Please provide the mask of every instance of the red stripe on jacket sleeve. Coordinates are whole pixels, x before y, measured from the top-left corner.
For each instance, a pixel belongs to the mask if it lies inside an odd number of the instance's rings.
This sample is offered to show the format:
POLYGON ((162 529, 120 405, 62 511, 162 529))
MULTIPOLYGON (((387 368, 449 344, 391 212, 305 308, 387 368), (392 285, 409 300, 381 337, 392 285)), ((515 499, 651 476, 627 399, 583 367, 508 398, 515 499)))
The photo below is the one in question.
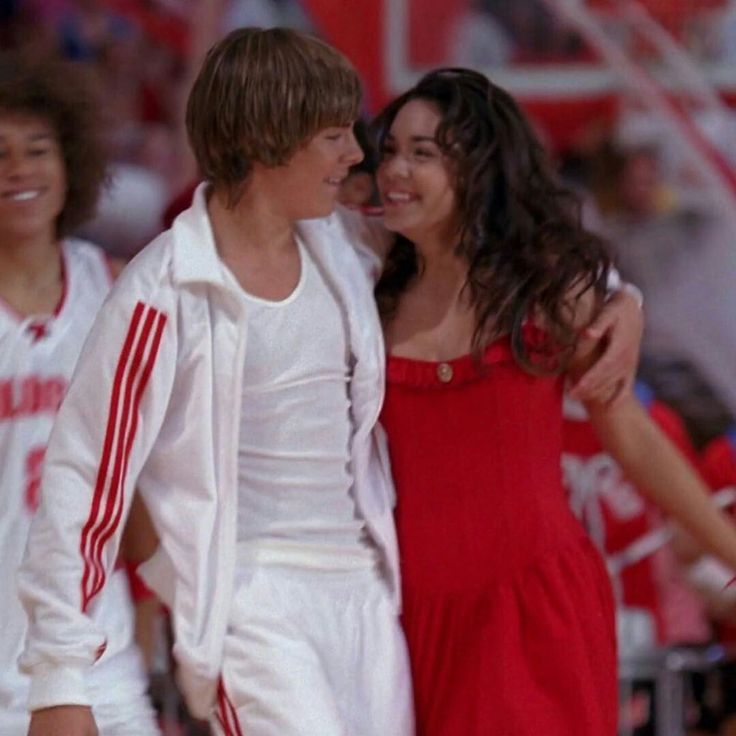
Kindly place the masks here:
POLYGON ((82 610, 86 610, 91 600, 104 585, 105 575, 102 557, 105 543, 116 530, 122 514, 124 481, 127 468, 126 453, 130 452, 137 424, 137 415, 141 398, 155 361, 166 316, 139 301, 134 310, 117 365, 114 377, 102 454, 89 515, 80 539, 80 552, 85 564, 81 582, 82 610), (157 327, 141 374, 141 367, 154 323, 157 327), (135 383, 140 373, 140 380, 134 393, 135 383), (112 473, 110 466, 112 457, 113 461, 112 473))
POLYGON ((86 591, 92 570, 91 558, 88 552, 89 538, 95 525, 104 493, 104 487, 114 439, 118 413, 120 392, 125 370, 140 320, 145 307, 140 301, 135 307, 118 362, 113 382, 106 430, 100 466, 98 472, 89 516, 81 534, 80 547, 80 553, 84 561, 84 569, 81 585, 83 609, 86 609, 87 601, 86 591))
MULTIPOLYGON (((155 313, 155 329, 152 342, 133 400, 132 412, 130 416, 130 421, 126 434, 121 457, 122 464, 120 476, 115 487, 115 514, 111 524, 101 531, 96 551, 95 564, 100 573, 89 597, 94 597, 104 585, 104 567, 102 561, 102 555, 105 545, 118 527, 122 518, 123 500, 123 491, 131 452, 138 425, 140 403, 154 366, 158 352, 166 320, 166 316, 152 309, 155 313)), ((146 342, 148 338, 149 329, 146 333, 146 342)))
POLYGON ((92 565, 92 583, 87 592, 87 598, 91 599, 102 586, 105 577, 102 559, 103 539, 110 528, 114 531, 114 521, 117 516, 117 506, 122 503, 122 492, 124 457, 125 446, 131 420, 131 407, 133 400, 134 387, 142 366, 144 355, 156 313, 152 308, 146 307, 142 328, 136 339, 135 348, 128 372, 123 381, 122 408, 119 419, 115 445, 113 470, 109 485, 106 490, 106 499, 103 515, 93 529, 90 545, 90 557, 92 565))

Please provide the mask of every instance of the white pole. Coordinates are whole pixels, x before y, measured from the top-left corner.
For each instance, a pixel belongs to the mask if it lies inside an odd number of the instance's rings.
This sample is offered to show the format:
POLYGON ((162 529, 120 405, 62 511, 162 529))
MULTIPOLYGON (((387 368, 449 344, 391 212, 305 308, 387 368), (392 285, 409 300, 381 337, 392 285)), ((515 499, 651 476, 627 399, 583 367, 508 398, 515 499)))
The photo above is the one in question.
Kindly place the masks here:
POLYGON ((631 91, 643 105, 659 118, 664 128, 663 133, 669 135, 679 143, 694 168, 712 193, 714 201, 722 216, 728 219, 736 229, 736 193, 729 178, 714 162, 709 154, 714 153, 714 149, 698 130, 673 107, 657 82, 648 72, 632 61, 620 47, 608 35, 588 8, 576 0, 542 0, 552 11, 563 17, 576 28, 619 76, 625 88, 631 91))

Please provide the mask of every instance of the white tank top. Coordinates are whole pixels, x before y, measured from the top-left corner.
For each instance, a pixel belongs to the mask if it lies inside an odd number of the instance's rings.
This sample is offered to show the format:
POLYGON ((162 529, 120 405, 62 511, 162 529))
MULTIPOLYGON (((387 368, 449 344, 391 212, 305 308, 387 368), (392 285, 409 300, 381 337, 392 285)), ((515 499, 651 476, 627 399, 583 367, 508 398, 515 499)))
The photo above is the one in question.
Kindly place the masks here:
POLYGON ((349 386, 351 367, 347 322, 338 303, 304 246, 298 244, 302 270, 298 285, 286 299, 277 302, 263 300, 241 291, 249 316, 239 443, 238 547, 241 561, 332 570, 372 567, 378 559, 353 499, 350 460, 352 428, 349 386))
MULTIPOLYGON (((100 249, 82 241, 70 239, 62 243, 64 287, 63 296, 54 314, 23 317, 0 299, 0 601, 0 713, 26 709, 27 678, 18 671, 17 660, 25 637, 26 618, 17 597, 15 576, 23 554, 33 512, 37 506, 43 456, 56 412, 69 382, 82 347, 96 315, 111 286, 112 280, 106 257, 100 249)), ((127 591, 116 583, 107 587, 93 615, 105 617, 105 630, 126 631, 121 640, 130 640, 126 629, 132 630, 132 613, 127 591)), ((121 642, 120 635, 110 638, 105 660, 115 653, 115 644, 121 642)))

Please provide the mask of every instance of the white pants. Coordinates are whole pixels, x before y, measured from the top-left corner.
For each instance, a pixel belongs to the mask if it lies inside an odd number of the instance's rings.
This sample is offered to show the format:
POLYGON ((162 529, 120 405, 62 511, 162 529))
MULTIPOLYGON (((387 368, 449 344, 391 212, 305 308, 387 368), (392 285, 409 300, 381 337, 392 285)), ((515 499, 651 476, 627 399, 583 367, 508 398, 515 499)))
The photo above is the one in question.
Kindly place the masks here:
POLYGON ((256 569, 252 578, 236 592, 224 653, 222 680, 213 729, 222 736, 413 736, 413 709, 408 658, 400 624, 384 583, 375 571, 329 572, 263 566, 256 569))

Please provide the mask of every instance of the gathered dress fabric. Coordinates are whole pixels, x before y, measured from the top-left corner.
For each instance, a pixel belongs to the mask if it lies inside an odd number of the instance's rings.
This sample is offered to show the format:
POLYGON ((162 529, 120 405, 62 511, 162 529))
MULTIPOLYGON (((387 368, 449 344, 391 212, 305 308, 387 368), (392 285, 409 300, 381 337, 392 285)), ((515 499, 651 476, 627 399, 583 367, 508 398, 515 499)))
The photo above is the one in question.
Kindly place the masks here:
POLYGON ((617 717, 616 653, 613 597, 604 563, 570 510, 561 484, 562 412, 562 378, 532 376, 514 361, 508 339, 490 344, 479 361, 468 355, 443 363, 389 356, 382 422, 387 433, 398 498, 396 514, 403 580, 403 623, 409 647, 415 695, 418 736, 615 736, 617 717))

